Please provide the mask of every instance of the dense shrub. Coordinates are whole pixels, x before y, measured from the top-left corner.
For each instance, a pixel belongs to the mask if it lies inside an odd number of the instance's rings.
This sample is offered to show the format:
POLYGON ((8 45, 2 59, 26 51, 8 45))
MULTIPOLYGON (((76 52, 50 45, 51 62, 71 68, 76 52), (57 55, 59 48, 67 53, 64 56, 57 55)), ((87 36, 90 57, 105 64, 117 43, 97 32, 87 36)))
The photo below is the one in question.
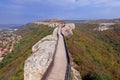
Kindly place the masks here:
POLYGON ((107 74, 100 72, 94 72, 87 74, 84 78, 83 76, 83 80, 112 80, 107 74))
POLYGON ((75 63, 76 63, 75 67, 81 74, 84 80, 115 80, 119 80, 120 70, 120 47, 119 49, 120 43, 120 35, 119 31, 120 27, 118 26, 117 26, 113 29, 112 29, 105 31, 100 32, 98 31, 94 31, 93 29, 99 26, 95 24, 87 24, 77 23, 76 25, 76 29, 72 32, 74 32, 74 34, 71 38, 67 38, 66 40, 69 51, 71 54, 72 58, 74 62, 75 63))

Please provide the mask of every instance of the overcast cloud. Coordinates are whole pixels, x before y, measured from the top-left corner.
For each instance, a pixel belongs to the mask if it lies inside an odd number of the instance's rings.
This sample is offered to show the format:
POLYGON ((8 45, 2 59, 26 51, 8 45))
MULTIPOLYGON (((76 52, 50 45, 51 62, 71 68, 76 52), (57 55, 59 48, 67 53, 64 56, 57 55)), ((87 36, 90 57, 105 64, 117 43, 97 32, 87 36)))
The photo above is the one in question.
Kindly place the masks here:
POLYGON ((78 20, 85 19, 96 19, 111 18, 115 18, 120 17, 120 0, 3 0, 1 1, 0 2, 0 23, 25 23, 38 20, 45 19, 53 19, 51 18, 58 19, 80 19, 78 20))

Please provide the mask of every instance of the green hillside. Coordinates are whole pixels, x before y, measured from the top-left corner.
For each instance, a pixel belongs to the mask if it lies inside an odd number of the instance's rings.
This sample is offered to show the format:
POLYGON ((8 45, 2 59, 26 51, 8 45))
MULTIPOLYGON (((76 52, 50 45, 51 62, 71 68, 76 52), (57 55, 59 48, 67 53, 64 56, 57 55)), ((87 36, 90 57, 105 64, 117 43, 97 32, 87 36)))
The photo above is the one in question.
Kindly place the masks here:
MULTIPOLYGON (((92 29, 96 28, 97 24, 88 24, 78 23, 76 24, 76 28, 77 29, 73 30, 74 34, 72 37, 68 38, 66 38, 66 40, 69 52, 71 53, 72 59, 74 61, 74 65, 76 69, 80 72, 83 79, 84 80, 120 80, 120 25, 118 24, 110 27, 114 28, 103 32, 95 31, 92 29)), ((28 24, 15 33, 22 35, 23 39, 17 44, 16 43, 15 50, 11 53, 3 56, 6 58, 0 63, 0 80, 23 80, 23 74, 24 62, 32 52, 31 50, 33 45, 37 42, 42 38, 49 34, 51 34, 53 30, 53 28, 48 28, 47 26, 31 24, 28 24)))
POLYGON ((0 64, 0 80, 23 80, 23 76, 24 62, 32 52, 31 50, 33 45, 39 41, 39 40, 47 35, 51 34, 53 30, 53 28, 48 28, 47 26, 39 25, 31 24, 27 24, 26 26, 22 28, 18 31, 15 33, 22 35, 23 39, 17 44, 16 43, 15 49, 12 53, 5 55, 4 54, 5 58, 0 64))
POLYGON ((96 31, 92 30, 98 25, 96 24, 76 24, 76 29, 74 31, 74 35, 70 38, 66 38, 68 47, 72 57, 75 64, 74 65, 77 70, 81 73, 83 80, 120 80, 120 25, 110 26, 114 28, 114 29, 109 30, 101 32, 96 31))

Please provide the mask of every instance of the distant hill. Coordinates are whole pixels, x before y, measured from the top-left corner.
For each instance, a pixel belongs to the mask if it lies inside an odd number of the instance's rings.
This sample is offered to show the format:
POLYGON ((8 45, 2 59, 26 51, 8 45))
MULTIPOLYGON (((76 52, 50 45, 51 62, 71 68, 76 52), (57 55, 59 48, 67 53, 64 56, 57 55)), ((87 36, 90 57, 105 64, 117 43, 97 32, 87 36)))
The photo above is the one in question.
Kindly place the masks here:
POLYGON ((49 20, 44 20, 38 21, 36 22, 40 22, 51 23, 64 23, 64 21, 56 19, 47 19, 49 20))
POLYGON ((8 29, 13 28, 11 29, 19 28, 23 26, 23 24, 0 24, 0 29, 8 29))
POLYGON ((66 22, 81 23, 90 23, 94 24, 103 23, 120 23, 120 18, 115 18, 117 19, 102 19, 90 20, 62 20, 66 22))
POLYGON ((62 21, 68 22, 77 23, 81 23, 87 21, 85 20, 64 20, 62 21))
POLYGON ((120 23, 120 18, 115 18, 117 19, 104 19, 92 20, 86 20, 85 23, 95 23, 93 24, 100 23, 120 23))

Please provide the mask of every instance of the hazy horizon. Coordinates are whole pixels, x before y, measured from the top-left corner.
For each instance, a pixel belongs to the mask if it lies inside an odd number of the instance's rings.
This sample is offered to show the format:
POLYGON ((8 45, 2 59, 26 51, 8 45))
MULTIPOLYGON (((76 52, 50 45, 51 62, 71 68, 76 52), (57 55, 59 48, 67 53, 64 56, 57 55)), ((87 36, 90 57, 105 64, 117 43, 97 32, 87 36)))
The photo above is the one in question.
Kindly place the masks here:
POLYGON ((120 9, 119 11, 120 5, 120 1, 118 0, 102 0, 98 1, 94 0, 45 0, 47 1, 39 0, 4 0, 0 1, 0 24, 23 24, 35 21, 48 19, 52 19, 69 20, 85 20, 108 19, 120 18, 120 9))

